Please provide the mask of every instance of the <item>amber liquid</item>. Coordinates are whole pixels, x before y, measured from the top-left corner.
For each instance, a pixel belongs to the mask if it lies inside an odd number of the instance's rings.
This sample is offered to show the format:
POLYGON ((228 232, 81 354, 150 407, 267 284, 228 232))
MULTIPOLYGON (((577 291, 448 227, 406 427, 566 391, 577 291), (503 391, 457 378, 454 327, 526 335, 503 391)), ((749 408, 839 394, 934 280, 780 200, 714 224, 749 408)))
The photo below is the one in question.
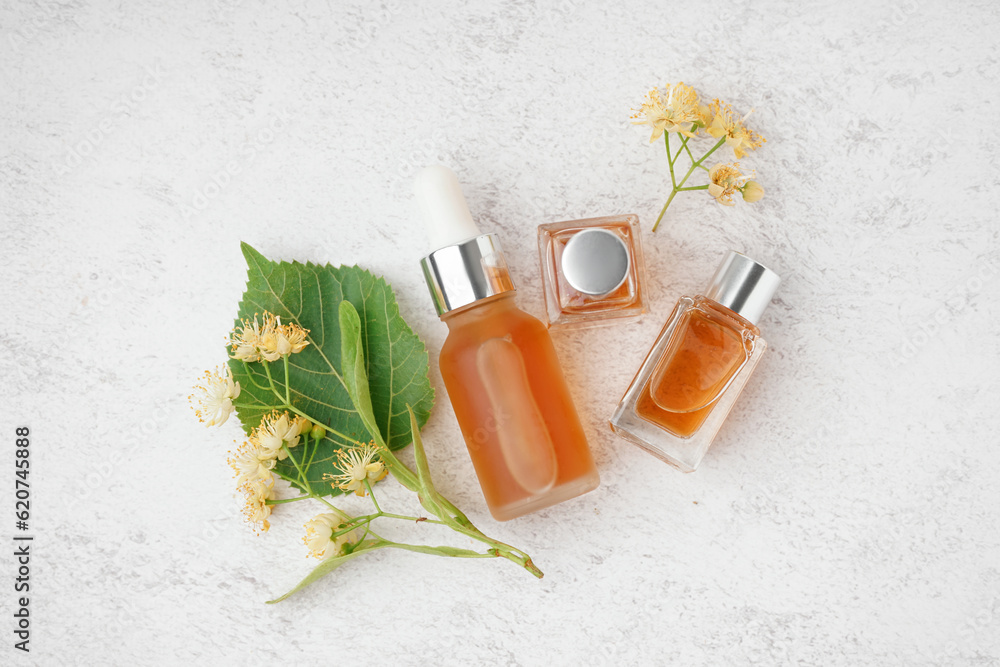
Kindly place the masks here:
POLYGON ((490 511, 498 520, 508 520, 595 489, 600 480, 547 330, 541 322, 516 308, 512 292, 442 316, 451 330, 440 355, 440 369, 490 511))
POLYGON ((669 343, 636 404, 636 411, 641 417, 666 429, 675 435, 686 438, 696 433, 712 411, 718 399, 750 357, 759 329, 730 310, 704 297, 697 297, 694 305, 684 313, 673 332, 669 343))

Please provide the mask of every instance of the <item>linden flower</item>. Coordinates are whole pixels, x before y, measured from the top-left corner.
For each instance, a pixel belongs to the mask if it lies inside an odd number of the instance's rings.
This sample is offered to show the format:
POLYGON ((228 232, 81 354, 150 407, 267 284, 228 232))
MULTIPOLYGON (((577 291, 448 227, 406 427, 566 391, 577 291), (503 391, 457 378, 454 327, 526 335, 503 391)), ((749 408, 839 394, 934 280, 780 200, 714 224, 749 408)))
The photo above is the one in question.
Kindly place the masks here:
POLYGON ((735 118, 731 105, 722 102, 716 98, 711 105, 711 111, 714 117, 707 129, 708 134, 717 139, 724 137, 726 143, 733 151, 736 158, 741 159, 746 155, 747 151, 754 150, 766 142, 765 138, 745 127, 744 122, 753 110, 740 119, 735 118))
POLYGON ((677 132, 693 138, 692 126, 700 120, 698 97, 695 89, 680 82, 676 84, 667 84, 662 98, 659 88, 651 90, 640 107, 633 115, 633 124, 650 125, 652 129, 651 143, 661 137, 664 132, 677 132))
POLYGON ((248 362, 255 362, 263 359, 270 362, 276 361, 282 357, 302 351, 309 344, 306 340, 309 331, 296 324, 281 325, 280 317, 265 311, 262 324, 256 314, 253 320, 246 319, 232 332, 230 340, 233 358, 248 362))
POLYGON ((358 496, 366 495, 365 481, 372 483, 379 481, 385 477, 388 471, 380 460, 375 459, 377 450, 372 442, 356 448, 338 450, 339 467, 344 471, 337 475, 325 474, 324 479, 332 481, 333 485, 344 491, 352 491, 358 496))
POLYGON ((287 444, 289 448, 297 446, 299 442, 299 435, 304 421, 300 418, 290 418, 288 411, 280 414, 276 411, 262 417, 260 424, 251 434, 251 439, 257 442, 262 451, 266 452, 271 458, 277 458, 282 461, 288 456, 282 445, 287 444))
POLYGON ((734 206, 732 198, 734 194, 742 189, 748 178, 740 172, 738 163, 719 163, 713 166, 709 172, 710 183, 707 191, 720 203, 727 206, 734 206))
POLYGON ((274 491, 273 478, 266 480, 259 479, 245 482, 240 486, 240 490, 244 495, 244 505, 242 513, 246 521, 257 530, 268 531, 270 526, 268 519, 271 512, 271 507, 266 501, 274 498, 274 491))
POLYGON ((192 402, 193 408, 196 401, 195 413, 199 420, 209 426, 220 426, 226 422, 234 410, 233 400, 240 395, 240 386, 238 382, 234 382, 231 370, 227 367, 224 375, 221 368, 214 371, 205 371, 202 383, 194 388, 200 393, 196 397, 193 393, 189 398, 192 402))
POLYGON ((239 445, 236 452, 230 452, 231 455, 227 462, 234 471, 239 486, 249 482, 261 480, 265 481, 273 480, 272 470, 275 463, 275 455, 261 447, 256 438, 252 436, 248 440, 239 445))
POLYGON ((280 355, 286 355, 298 353, 304 349, 309 343, 305 340, 309 331, 294 323, 282 326, 277 334, 277 350, 280 355))
POLYGON ((260 341, 260 356, 270 362, 276 361, 282 357, 299 352, 309 343, 305 340, 309 332, 296 324, 281 325, 280 318, 275 317, 276 324, 270 330, 266 330, 262 335, 260 341))
POLYGON ((264 336, 272 332, 277 318, 265 312, 263 327, 258 321, 256 314, 252 322, 248 319, 244 319, 241 324, 231 335, 232 357, 247 362, 260 361, 260 351, 264 336))
POLYGON ((355 543, 357 539, 353 530, 333 538, 333 533, 337 532, 342 529, 343 525, 337 515, 330 513, 325 513, 317 516, 304 524, 306 531, 303 541, 310 551, 309 555, 318 559, 323 560, 343 554, 345 545, 355 543))

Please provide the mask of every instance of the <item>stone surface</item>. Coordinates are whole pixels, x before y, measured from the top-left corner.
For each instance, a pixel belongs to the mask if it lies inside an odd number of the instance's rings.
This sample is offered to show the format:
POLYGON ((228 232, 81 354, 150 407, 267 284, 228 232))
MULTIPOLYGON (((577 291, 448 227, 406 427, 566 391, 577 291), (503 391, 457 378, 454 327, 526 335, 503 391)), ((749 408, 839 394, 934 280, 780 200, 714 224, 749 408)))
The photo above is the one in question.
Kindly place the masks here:
MULTIPOLYGON (((32 653, 14 655, 10 615, 2 624, 5 664, 298 664, 353 661, 408 665, 745 664, 773 665, 1000 664, 1000 510, 998 149, 1000 8, 992 2, 713 3, 699 8, 674 3, 296 2, 281 10, 256 1, 143 2, 19 2, 0 6, 2 281, 5 307, 0 364, 5 470, 2 497, 13 502, 13 428, 32 427, 32 653), (542 315, 535 226, 556 220, 634 212, 643 222, 653 304, 642 323, 555 336, 604 481, 588 496, 510 523, 490 520, 435 366, 439 403, 424 434, 440 484, 484 530, 528 550, 547 575, 539 582, 504 561, 448 561, 399 552, 373 554, 278 606, 262 603, 292 586, 310 566, 299 538, 312 508, 282 507, 269 534, 256 538, 240 525, 225 457, 238 426, 207 432, 193 419, 185 398, 201 370, 219 363, 245 277, 240 239, 274 258, 361 264, 394 284, 403 313, 436 356, 447 330, 434 316, 417 264, 426 244, 409 191, 415 169, 439 161, 457 170, 481 227, 502 234, 524 309, 542 315), (761 326, 770 350, 698 472, 685 476, 611 435, 605 423, 678 296, 697 292, 731 246, 773 267, 785 279, 761 326), (677 197, 658 233, 649 234, 669 181, 663 149, 626 120, 648 87, 679 79, 736 104, 769 142, 742 162, 768 190, 760 204, 723 208, 699 191, 677 197)), ((385 502, 410 510, 408 495, 389 483, 385 502)), ((417 539, 425 526, 400 526, 397 535, 417 539)), ((9 612, 15 595, 5 584, 1 604, 9 612)), ((2 533, 15 532, 9 504, 2 533)))

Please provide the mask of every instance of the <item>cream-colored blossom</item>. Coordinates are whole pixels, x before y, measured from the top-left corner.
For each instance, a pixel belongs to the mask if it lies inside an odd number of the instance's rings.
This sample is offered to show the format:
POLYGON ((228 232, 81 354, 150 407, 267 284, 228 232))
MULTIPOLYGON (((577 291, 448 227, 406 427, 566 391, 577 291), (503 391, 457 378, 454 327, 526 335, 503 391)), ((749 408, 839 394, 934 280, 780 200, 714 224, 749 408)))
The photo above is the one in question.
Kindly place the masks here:
POLYGON ((247 362, 256 362, 261 360, 260 352, 262 345, 263 338, 272 333, 277 318, 265 312, 262 326, 256 313, 252 321, 246 318, 233 332, 230 339, 232 357, 247 362))
POLYGON ((700 120, 698 96, 695 89, 680 82, 676 84, 667 84, 663 92, 656 88, 649 92, 641 105, 632 116, 632 124, 649 125, 652 129, 650 142, 657 140, 666 132, 676 132, 690 137, 694 136, 695 124, 700 120))
POLYGON ((244 506, 242 512, 245 519, 256 530, 262 530, 266 532, 270 526, 268 519, 271 512, 271 507, 266 501, 274 498, 274 480, 271 476, 269 479, 259 479, 249 480, 241 484, 239 489, 244 495, 244 506))
POLYGON ((271 362, 277 361, 282 356, 278 348, 278 344, 281 328, 280 319, 266 312, 265 317, 265 324, 270 317, 270 326, 266 326, 262 332, 259 341, 259 354, 265 360, 271 362))
POLYGON ((306 340, 310 331, 294 323, 282 325, 280 317, 266 311, 262 316, 255 315, 253 320, 244 319, 231 334, 230 340, 232 357, 247 362, 255 362, 263 359, 270 362, 276 361, 283 357, 300 352, 310 343, 306 340))
POLYGON ((325 474, 323 479, 331 481, 333 485, 344 491, 354 492, 358 496, 366 495, 365 481, 374 483, 384 478, 388 472, 382 461, 377 459, 377 450, 372 442, 357 447, 338 450, 338 466, 343 472, 337 475, 325 474))
POLYGON ((719 163, 713 166, 709 172, 710 183, 708 187, 709 193, 720 203, 727 206, 734 206, 732 197, 735 193, 741 190, 748 177, 741 173, 738 162, 735 163, 719 163))
POLYGON ((275 464, 275 456, 273 452, 264 449, 252 434, 249 439, 240 444, 235 452, 230 452, 228 463, 234 471, 238 485, 257 480, 272 480, 273 476, 271 471, 275 464))
POLYGON ((332 513, 326 513, 317 516, 304 524, 306 531, 303 541, 310 551, 309 555, 318 559, 323 560, 343 554, 345 545, 354 543, 358 540, 353 530, 333 538, 333 534, 343 529, 343 525, 338 516, 332 513))
POLYGON ((293 323, 282 326, 279 332, 277 349, 281 355, 295 354, 301 351, 309 344, 306 340, 308 334, 307 330, 296 324, 293 323))
POLYGON ((279 317, 270 316, 274 318, 274 325, 263 332, 260 341, 260 356, 271 363, 285 356, 299 352, 308 345, 307 337, 309 331, 294 323, 282 325, 279 317))
POLYGON ((271 456, 283 460, 288 456, 282 445, 287 444, 289 448, 297 446, 299 442, 300 423, 297 418, 291 418, 288 412, 279 413, 275 411, 263 416, 259 426, 251 433, 251 439, 255 439, 261 448, 271 456))
POLYGON ((240 395, 240 386, 238 382, 234 382, 231 370, 227 367, 211 371, 205 371, 202 383, 195 387, 196 393, 188 397, 199 420, 209 426, 220 426, 227 421, 234 410, 233 400, 240 395))
POLYGON ((724 138, 726 143, 733 151, 737 159, 742 159, 748 151, 754 150, 767 141, 765 138, 746 127, 745 122, 752 110, 740 119, 736 117, 731 105, 716 99, 711 103, 711 110, 713 118, 707 129, 708 134, 717 139, 724 138))

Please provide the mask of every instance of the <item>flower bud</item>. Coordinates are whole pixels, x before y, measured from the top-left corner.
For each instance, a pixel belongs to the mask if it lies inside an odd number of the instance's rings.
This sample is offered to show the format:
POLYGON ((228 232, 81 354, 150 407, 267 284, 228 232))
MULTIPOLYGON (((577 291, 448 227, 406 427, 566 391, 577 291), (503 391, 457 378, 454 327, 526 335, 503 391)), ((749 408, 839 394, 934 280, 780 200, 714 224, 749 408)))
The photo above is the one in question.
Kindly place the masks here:
POLYGON ((742 188, 742 196, 744 200, 749 203, 753 203, 759 201, 764 196, 765 192, 764 188, 760 184, 752 180, 748 180, 742 188))
POLYGON ((314 440, 320 440, 326 436, 326 429, 321 425, 315 424, 312 429, 310 435, 314 440))

